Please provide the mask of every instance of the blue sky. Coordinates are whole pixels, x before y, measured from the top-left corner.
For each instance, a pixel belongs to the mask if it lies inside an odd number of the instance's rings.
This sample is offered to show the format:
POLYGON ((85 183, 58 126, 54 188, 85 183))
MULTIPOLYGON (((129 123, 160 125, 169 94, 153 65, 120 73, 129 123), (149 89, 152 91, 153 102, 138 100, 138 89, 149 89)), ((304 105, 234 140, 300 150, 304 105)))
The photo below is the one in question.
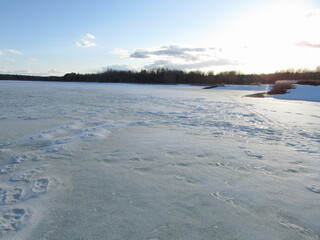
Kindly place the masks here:
POLYGON ((143 0, 138 1, 120 0, 115 1, 103 0, 1 0, 0 13, 0 73, 36 74, 43 75, 62 75, 68 72, 90 73, 102 71, 109 68, 139 70, 165 67, 186 70, 214 71, 237 70, 249 73, 271 72, 289 68, 306 68, 313 69, 320 65, 320 33, 316 30, 320 24, 320 2, 316 0, 218 0, 155 0, 151 1, 143 0))

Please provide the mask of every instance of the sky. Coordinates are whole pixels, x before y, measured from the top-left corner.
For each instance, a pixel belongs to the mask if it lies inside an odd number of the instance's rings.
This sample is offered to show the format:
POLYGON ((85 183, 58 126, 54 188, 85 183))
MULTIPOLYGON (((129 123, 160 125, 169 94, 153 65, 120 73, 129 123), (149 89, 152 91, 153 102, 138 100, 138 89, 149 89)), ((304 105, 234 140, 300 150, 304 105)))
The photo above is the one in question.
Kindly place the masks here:
POLYGON ((308 69, 313 70, 320 65, 320 0, 314 0, 173 0, 26 0, 0 0, 0 73, 38 75, 63 75, 70 72, 83 73, 103 72, 108 69, 125 70, 135 70, 165 68, 189 71, 194 70, 219 72, 233 70, 248 73, 269 73, 289 69, 308 69))

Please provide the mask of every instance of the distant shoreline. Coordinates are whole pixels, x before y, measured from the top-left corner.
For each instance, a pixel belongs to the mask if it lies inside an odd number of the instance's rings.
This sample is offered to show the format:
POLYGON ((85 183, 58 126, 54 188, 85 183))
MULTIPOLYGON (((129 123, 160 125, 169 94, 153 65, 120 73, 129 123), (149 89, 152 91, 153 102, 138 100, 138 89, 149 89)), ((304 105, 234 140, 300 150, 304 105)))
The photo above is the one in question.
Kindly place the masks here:
POLYGON ((217 74, 197 71, 186 72, 178 70, 170 70, 166 69, 133 71, 120 71, 111 69, 101 73, 86 74, 70 73, 60 76, 38 76, 24 75, 0 74, 0 80, 34 81, 72 82, 120 83, 152 84, 164 84, 169 85, 184 84, 204 86, 217 86, 223 84, 247 85, 274 84, 279 80, 292 80, 297 81, 297 84, 320 85, 320 72, 279 72, 267 74, 245 74, 235 71, 222 72, 217 74))

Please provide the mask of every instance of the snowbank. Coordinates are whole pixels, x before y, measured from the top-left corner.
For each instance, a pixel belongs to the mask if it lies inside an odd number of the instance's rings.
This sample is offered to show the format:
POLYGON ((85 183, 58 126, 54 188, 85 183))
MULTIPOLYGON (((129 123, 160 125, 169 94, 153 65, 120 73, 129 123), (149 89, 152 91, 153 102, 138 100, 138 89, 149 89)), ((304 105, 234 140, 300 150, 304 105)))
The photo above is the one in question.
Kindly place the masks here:
POLYGON ((300 85, 293 85, 296 87, 293 89, 289 89, 287 94, 284 94, 272 95, 272 97, 280 99, 300 100, 309 101, 320 101, 320 86, 300 85))

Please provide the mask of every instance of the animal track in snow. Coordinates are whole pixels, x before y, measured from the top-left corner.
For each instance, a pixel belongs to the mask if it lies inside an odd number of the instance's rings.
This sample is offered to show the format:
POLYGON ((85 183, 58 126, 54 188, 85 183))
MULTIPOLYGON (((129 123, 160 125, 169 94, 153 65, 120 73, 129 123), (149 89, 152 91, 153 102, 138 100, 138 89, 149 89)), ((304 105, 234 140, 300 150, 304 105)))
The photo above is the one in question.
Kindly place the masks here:
POLYGON ((3 188, 0 188, 0 205, 6 205, 18 203, 22 201, 22 196, 23 190, 20 188, 11 188, 7 189, 3 188))
POLYGON ((4 167, 0 169, 0 174, 5 174, 11 172, 13 172, 16 166, 16 164, 10 164, 6 166, 4 166, 4 167))
POLYGON ((10 160, 10 163, 13 164, 19 164, 27 160, 28 160, 28 158, 26 154, 22 154, 22 155, 13 156, 10 160))
POLYGON ((31 211, 27 209, 23 208, 14 208, 6 210, 1 214, 0 219, 0 237, 1 237, 5 234, 11 231, 17 231, 22 228, 31 216, 31 211))
POLYGON ((40 156, 36 154, 32 153, 28 153, 30 154, 22 154, 14 156, 10 159, 10 164, 20 164, 26 161, 32 161, 37 162, 41 160, 40 156))
POLYGON ((39 167, 34 169, 23 171, 25 172, 12 174, 9 180, 9 181, 14 182, 18 182, 20 181, 28 183, 33 178, 39 175, 44 169, 43 167, 39 167))
POLYGON ((19 179, 15 179, 15 181, 24 181, 28 184, 23 188, 18 187, 10 188, 0 187, 0 205, 10 205, 19 203, 24 201, 32 197, 36 197, 40 194, 47 193, 52 184, 53 186, 57 184, 57 180, 53 178, 48 178, 42 177, 44 178, 39 178, 35 180, 30 184, 31 183, 30 179, 23 180, 19 179))
POLYGON ((48 178, 42 178, 35 180, 34 184, 32 188, 32 191, 35 193, 40 194, 38 193, 43 193, 47 191, 50 181, 48 178))

